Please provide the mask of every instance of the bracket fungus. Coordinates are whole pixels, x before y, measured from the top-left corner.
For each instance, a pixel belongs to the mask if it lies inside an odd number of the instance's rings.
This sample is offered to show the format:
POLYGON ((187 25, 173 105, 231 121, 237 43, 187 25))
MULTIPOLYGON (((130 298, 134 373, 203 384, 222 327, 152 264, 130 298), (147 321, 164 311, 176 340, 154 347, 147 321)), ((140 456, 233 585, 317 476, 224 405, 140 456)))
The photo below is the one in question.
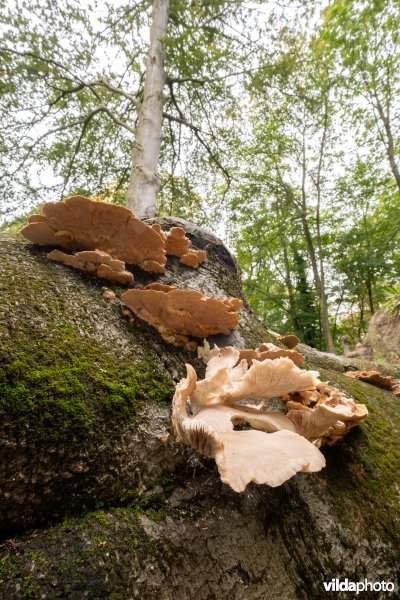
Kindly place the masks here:
POLYGON ((189 341, 187 336, 202 338, 219 333, 227 335, 237 326, 240 316, 237 311, 243 306, 243 302, 236 298, 220 299, 206 296, 195 290, 185 289, 158 283, 153 283, 142 289, 132 289, 124 293, 121 297, 122 303, 140 318, 155 327, 163 338, 167 341, 191 350, 197 348, 197 343, 189 341))
POLYGON ((160 236, 165 243, 166 251, 167 255, 179 257, 180 258, 179 262, 193 268, 198 268, 200 264, 207 260, 207 253, 202 250, 195 250, 191 248, 192 242, 186 235, 186 233, 184 229, 180 227, 172 227, 169 231, 164 232, 159 224, 156 223, 151 226, 160 236))
POLYGON ((250 481, 275 487, 282 484, 298 472, 317 472, 325 466, 325 459, 316 447, 295 431, 295 427, 288 417, 280 413, 266 411, 240 402, 249 398, 271 398, 286 392, 314 387, 316 382, 315 375, 311 372, 299 370, 289 358, 268 359, 262 362, 254 360, 252 367, 248 368, 247 361, 243 360, 236 364, 239 359, 239 351, 230 347, 223 349, 208 362, 205 380, 199 381, 193 367, 186 365, 187 377, 178 384, 173 400, 172 418, 175 435, 179 441, 194 448, 207 457, 215 459, 222 481, 241 493, 250 481), (252 430, 235 430, 234 426, 245 422, 251 426, 252 430))
POLYGON ((246 358, 240 358, 240 351, 232 347, 210 349, 208 343, 198 352, 207 363, 205 379, 198 381, 194 368, 186 364, 187 376, 177 386, 172 405, 172 419, 175 435, 179 441, 194 448, 207 457, 215 459, 222 481, 228 484, 236 491, 241 492, 249 482, 264 483, 274 487, 282 484, 298 472, 317 472, 325 466, 325 459, 318 449, 323 441, 331 444, 341 438, 350 429, 364 420, 368 413, 366 406, 357 404, 339 390, 319 381, 317 372, 301 370, 287 356, 259 361, 254 358, 250 367, 246 358), (287 415, 262 409, 264 403, 250 404, 245 400, 281 397, 290 409, 287 415), (234 425, 245 423, 251 426, 251 430, 235 430, 234 425))
POLYGON ((165 272, 166 258, 165 243, 157 232, 135 216, 129 209, 121 206, 95 201, 83 196, 73 196, 61 202, 43 204, 41 215, 34 215, 29 218, 27 226, 21 230, 22 235, 35 244, 57 246, 69 250, 93 250, 98 249, 104 251, 113 257, 131 264, 137 265, 146 271, 157 273, 165 272))
POLYGON ((296 430, 319 447, 325 443, 331 446, 338 441, 354 427, 362 423, 368 415, 368 411, 365 405, 355 403, 353 399, 338 389, 326 383, 318 381, 315 390, 309 391, 302 391, 286 394, 283 398, 289 410, 287 414, 296 426, 296 430))
POLYGON ((291 334, 289 335, 278 336, 277 340, 287 347, 287 348, 292 349, 300 343, 300 339, 295 335, 291 334))
POLYGON ((400 380, 393 378, 395 377, 382 375, 379 371, 349 371, 345 373, 345 375, 352 378, 357 379, 378 387, 392 391, 396 396, 400 396, 400 380))
POLYGON ((251 365, 253 359, 260 361, 267 359, 273 359, 283 357, 290 358, 294 364, 300 367, 304 364, 305 360, 304 356, 300 353, 291 349, 282 349, 271 343, 263 343, 256 350, 250 349, 244 349, 240 350, 240 359, 246 359, 249 365, 251 365))
POLYGON ((133 274, 125 269, 125 264, 124 262, 114 258, 105 252, 98 250, 78 252, 74 254, 67 254, 59 250, 54 250, 47 254, 47 258, 54 261, 60 262, 65 265, 70 266, 79 270, 95 273, 97 277, 121 284, 129 284, 134 278, 133 274))

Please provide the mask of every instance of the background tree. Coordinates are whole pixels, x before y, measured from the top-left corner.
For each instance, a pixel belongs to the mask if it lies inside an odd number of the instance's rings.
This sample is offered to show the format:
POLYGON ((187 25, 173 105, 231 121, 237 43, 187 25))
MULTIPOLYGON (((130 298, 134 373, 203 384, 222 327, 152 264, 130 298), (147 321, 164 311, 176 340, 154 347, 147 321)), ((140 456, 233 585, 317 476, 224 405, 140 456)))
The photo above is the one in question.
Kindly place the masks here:
POLYGON ((196 153, 198 160, 222 172, 227 182, 229 176, 221 158, 229 116, 222 127, 219 117, 228 112, 232 115, 235 102, 229 88, 229 79, 243 69, 243 52, 238 50, 246 41, 231 32, 235 24, 244 24, 246 9, 241 2, 233 4, 227 0, 196 2, 157 0, 132 2, 104 3, 99 11, 90 1, 82 6, 68 0, 60 2, 31 0, 20 5, 2 0, 2 33, 0 47, 4 84, 0 92, 0 113, 5 126, 1 140, 2 198, 9 206, 23 198, 24 203, 38 194, 63 197, 72 192, 96 193, 113 180, 116 192, 128 184, 127 204, 142 215, 155 213, 155 197, 159 187, 157 168, 161 143, 163 169, 173 177, 183 173, 182 155, 188 160, 196 153), (150 49, 146 38, 150 29, 150 49))
POLYGON ((400 192, 400 172, 399 163, 400 141, 400 62, 399 43, 400 15, 398 2, 390 0, 364 0, 360 2, 349 0, 335 0, 324 12, 324 26, 322 30, 322 36, 332 49, 336 59, 343 89, 346 93, 349 104, 352 108, 353 116, 363 143, 368 142, 375 151, 380 147, 375 144, 376 134, 381 143, 389 162, 390 169, 400 192))

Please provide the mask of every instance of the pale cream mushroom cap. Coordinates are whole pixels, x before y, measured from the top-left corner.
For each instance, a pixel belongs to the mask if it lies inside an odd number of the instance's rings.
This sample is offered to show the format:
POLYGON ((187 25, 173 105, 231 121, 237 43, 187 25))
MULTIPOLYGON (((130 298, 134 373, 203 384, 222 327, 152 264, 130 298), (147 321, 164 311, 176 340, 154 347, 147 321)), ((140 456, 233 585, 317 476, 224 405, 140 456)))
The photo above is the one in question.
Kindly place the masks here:
POLYGON ((260 484, 267 484, 273 487, 279 486, 299 472, 313 472, 318 471, 325 467, 325 458, 317 448, 298 434, 287 430, 282 430, 270 434, 266 434, 259 431, 234 431, 222 434, 223 449, 218 449, 215 458, 222 481, 230 486, 237 492, 243 492, 250 481, 260 484))
POLYGON ((267 359, 261 362, 253 360, 253 364, 246 373, 239 381, 235 382, 234 388, 231 395, 232 399, 258 398, 261 397, 266 398, 279 397, 291 392, 300 390, 313 389, 319 381, 316 376, 316 372, 302 370, 295 365, 289 358, 282 357, 273 360, 267 359))
MULTIPOLYGON (((232 404, 231 392, 237 382, 233 381, 231 376, 238 354, 230 347, 213 359, 208 376, 205 380, 197 382, 197 375, 192 366, 187 365, 187 376, 177 386, 173 401, 172 421, 176 437, 181 442, 191 446, 206 456, 215 460, 223 482, 228 484, 237 492, 243 491, 249 482, 266 483, 274 487, 280 485, 299 471, 310 472, 319 470, 325 466, 325 459, 316 447, 303 437, 296 433, 294 425, 286 415, 260 410, 249 406, 232 404), (234 424, 247 423, 255 429, 248 431, 234 431, 234 424), (189 405, 193 416, 188 416, 187 405, 189 405), (218 358, 222 367, 217 369, 218 358)), ((275 365, 278 370, 287 370, 285 363, 275 365)), ((288 361, 293 369, 297 369, 290 359, 282 359, 288 361)), ((293 388, 295 375, 288 387, 293 388)), ((243 366, 247 369, 247 361, 241 361, 243 366)))

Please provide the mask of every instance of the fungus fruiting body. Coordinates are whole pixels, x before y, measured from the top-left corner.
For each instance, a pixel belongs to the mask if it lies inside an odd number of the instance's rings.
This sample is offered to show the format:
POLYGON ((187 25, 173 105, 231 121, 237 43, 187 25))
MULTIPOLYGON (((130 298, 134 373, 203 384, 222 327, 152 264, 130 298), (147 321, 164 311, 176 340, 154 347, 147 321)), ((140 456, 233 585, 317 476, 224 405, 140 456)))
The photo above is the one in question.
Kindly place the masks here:
POLYGON ((263 343, 256 350, 250 349, 244 349, 240 350, 240 359, 245 358, 250 366, 253 359, 260 361, 267 359, 273 359, 283 357, 287 357, 291 359, 293 363, 300 367, 304 364, 305 360, 304 356, 299 352, 292 349, 282 349, 271 343, 263 343))
POLYGON ((184 289, 157 283, 149 284, 145 289, 133 289, 126 292, 121 296, 122 303, 140 318, 146 321, 156 328, 162 336, 167 341, 180 345, 185 345, 188 341, 187 336, 202 338, 219 333, 227 335, 237 326, 240 318, 238 311, 243 305, 242 301, 236 298, 219 299, 205 296, 196 290, 184 289))
POLYGON ((278 336, 277 339, 280 342, 285 346, 290 349, 292 349, 296 347, 300 342, 300 339, 295 335, 292 334, 288 335, 278 336))
POLYGON ((393 392, 395 395, 400 396, 400 380, 396 379, 391 376, 387 376, 383 375, 378 371, 372 370, 374 371, 349 371, 345 373, 346 376, 363 381, 384 389, 387 389, 393 392))
POLYGON ((128 209, 121 206, 94 201, 83 196, 73 196, 61 202, 44 204, 42 208, 42 215, 34 215, 29 218, 28 224, 20 233, 35 244, 43 245, 58 246, 68 250, 103 250, 114 258, 140 266, 143 270, 156 273, 161 273, 165 272, 166 259, 165 244, 157 232, 140 220, 128 209))
POLYGON ((200 352, 207 361, 205 379, 198 381, 194 368, 187 364, 187 377, 178 384, 173 400, 172 420, 176 437, 181 442, 194 448, 207 457, 215 459, 222 480, 238 492, 243 491, 250 481, 278 486, 300 471, 307 472, 320 471, 325 465, 325 459, 318 449, 322 442, 333 443, 352 427, 364 420, 368 411, 363 405, 359 405, 335 388, 319 381, 318 373, 300 369, 287 357, 252 361, 251 367, 246 358, 240 358, 240 351, 232 347, 210 349, 208 345, 200 352), (244 401, 273 398, 281 397, 291 406, 287 415, 262 409, 260 404, 252 405, 244 401), (253 429, 237 431, 233 428, 240 423, 247 423, 253 429), (314 402, 315 408, 309 407, 314 402))
POLYGON ((195 250, 191 248, 192 244, 191 240, 187 237, 184 229, 180 227, 173 227, 167 232, 163 231, 158 223, 156 223, 151 226, 160 236, 165 241, 166 254, 169 255, 179 257, 179 262, 189 267, 196 268, 201 264, 207 260, 207 253, 202 250, 195 250))
POLYGON ((167 233, 163 232, 159 224, 148 225, 138 218, 126 207, 96 201, 83 196, 73 196, 61 202, 43 204, 41 215, 33 215, 29 218, 27 226, 22 229, 21 234, 35 244, 46 246, 55 246, 70 250, 98 250, 106 252, 114 258, 136 265, 146 271, 160 274, 165 272, 166 254, 178 256, 184 265, 196 268, 208 258, 205 251, 191 249, 192 242, 186 236, 184 229, 180 227, 174 227, 167 233))
POLYGON ((100 278, 106 279, 113 282, 123 284, 128 284, 134 280, 133 274, 126 270, 124 262, 114 258, 105 252, 98 250, 78 252, 74 254, 68 254, 58 250, 54 250, 47 254, 48 259, 70 266, 79 270, 91 272, 96 274, 100 278))

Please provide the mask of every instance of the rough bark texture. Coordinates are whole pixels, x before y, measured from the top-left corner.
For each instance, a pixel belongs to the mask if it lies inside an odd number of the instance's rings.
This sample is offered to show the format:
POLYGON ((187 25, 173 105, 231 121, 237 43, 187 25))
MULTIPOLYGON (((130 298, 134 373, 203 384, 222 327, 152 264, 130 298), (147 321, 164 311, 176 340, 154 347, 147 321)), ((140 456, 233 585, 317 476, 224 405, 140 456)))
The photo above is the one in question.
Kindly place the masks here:
MULTIPOLYGON (((399 495, 400 473, 399 429, 400 423, 398 399, 388 392, 343 376, 346 367, 359 368, 359 361, 323 354, 301 345, 309 367, 320 369, 321 376, 353 394, 356 400, 368 404, 370 419, 335 448, 324 449, 328 467, 319 474, 300 474, 278 489, 251 484, 243 494, 237 494, 221 483, 214 464, 175 442, 170 429, 170 404, 174 382, 182 376, 184 361, 190 361, 200 372, 202 365, 194 356, 163 342, 156 332, 138 320, 131 325, 121 317, 118 306, 103 299, 100 283, 90 276, 45 260, 45 250, 36 250, 17 237, 3 234, 0 238, 0 430, 0 515, 3 540, 0 552, 0 599, 8 600, 25 598, 154 599, 324 599, 323 582, 335 577, 395 581, 399 562, 400 522, 399 495)), ((169 258, 167 272, 157 280, 193 288, 216 296, 241 295, 237 264, 217 238, 193 225, 184 224, 195 248, 207 249, 209 260, 196 271, 181 265, 177 258, 169 258)), ((247 307, 239 328, 229 339, 220 335, 217 342, 251 348, 272 338, 247 307)), ((135 270, 135 286, 150 282, 150 276, 135 270)), ((167 227, 183 223, 177 219, 158 220, 167 227)))
POLYGON ((153 5, 152 23, 150 31, 150 44, 147 59, 143 95, 143 99, 138 109, 138 120, 132 150, 132 165, 130 181, 126 195, 127 206, 139 217, 153 217, 156 213, 156 196, 160 186, 160 182, 157 173, 161 140, 162 115, 163 111, 163 90, 165 82, 164 59, 163 40, 166 36, 169 12, 169 0, 154 0, 153 5))

